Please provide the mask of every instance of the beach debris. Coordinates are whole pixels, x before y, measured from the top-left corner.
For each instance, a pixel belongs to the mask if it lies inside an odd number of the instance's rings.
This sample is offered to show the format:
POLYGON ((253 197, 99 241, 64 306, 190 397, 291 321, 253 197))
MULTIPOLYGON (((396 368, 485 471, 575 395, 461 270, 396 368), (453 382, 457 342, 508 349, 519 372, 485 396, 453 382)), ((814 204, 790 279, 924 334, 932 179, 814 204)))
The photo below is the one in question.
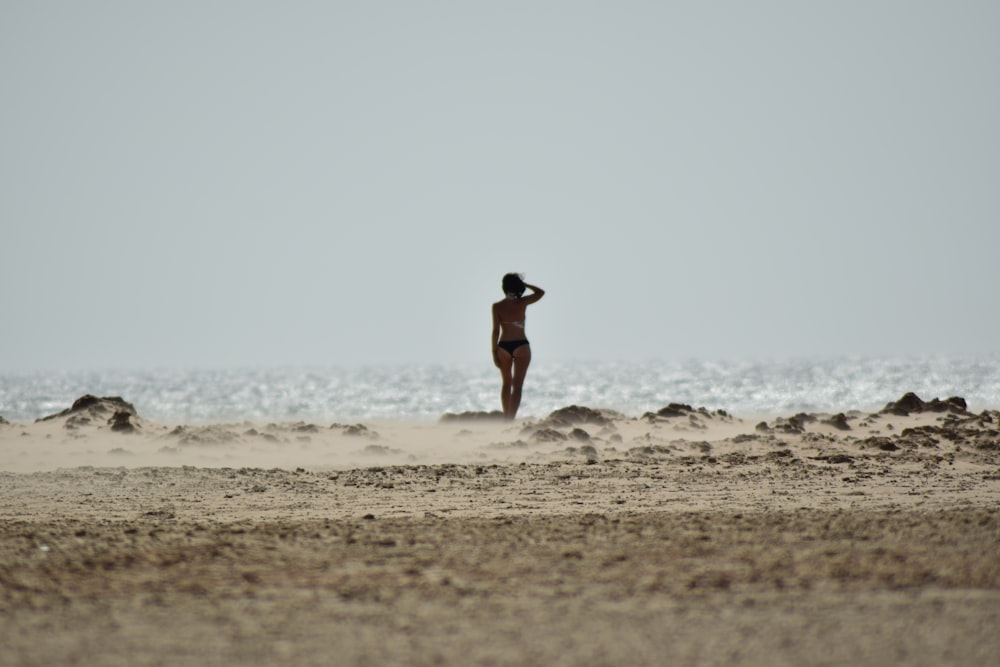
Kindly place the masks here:
POLYGON ((791 450, 787 449, 782 449, 769 452, 764 456, 764 461, 787 463, 795 458, 791 450))
POLYGON ((499 411, 467 411, 458 414, 447 412, 442 415, 439 420, 441 423, 461 421, 501 421, 505 419, 503 412, 499 411))
POLYGON ((723 454, 717 457, 717 460, 730 466, 745 465, 753 461, 756 461, 757 457, 748 457, 744 452, 728 452, 730 453, 723 454))
POLYGON ((811 457, 814 460, 823 461, 830 464, 840 464, 851 463, 854 461, 854 457, 841 453, 830 454, 811 457))

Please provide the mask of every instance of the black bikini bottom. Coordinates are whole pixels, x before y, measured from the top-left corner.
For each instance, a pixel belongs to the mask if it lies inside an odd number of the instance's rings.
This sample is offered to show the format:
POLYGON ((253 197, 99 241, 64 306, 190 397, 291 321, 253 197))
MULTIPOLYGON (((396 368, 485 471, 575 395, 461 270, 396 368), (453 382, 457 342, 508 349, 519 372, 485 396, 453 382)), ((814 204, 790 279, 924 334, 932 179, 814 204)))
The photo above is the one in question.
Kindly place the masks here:
POLYGON ((506 351, 513 356, 514 351, 522 345, 528 345, 529 341, 525 339, 518 340, 498 341, 498 346, 506 351))

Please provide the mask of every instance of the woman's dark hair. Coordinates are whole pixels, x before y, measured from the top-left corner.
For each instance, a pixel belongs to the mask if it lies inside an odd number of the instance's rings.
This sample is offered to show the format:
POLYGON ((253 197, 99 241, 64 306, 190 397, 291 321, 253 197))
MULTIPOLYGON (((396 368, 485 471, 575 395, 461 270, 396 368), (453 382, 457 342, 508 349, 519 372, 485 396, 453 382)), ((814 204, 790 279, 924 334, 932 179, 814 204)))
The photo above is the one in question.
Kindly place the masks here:
POLYGON ((509 273, 503 276, 502 285, 503 291, 508 294, 512 293, 519 296, 523 294, 526 288, 521 275, 516 273, 509 273))

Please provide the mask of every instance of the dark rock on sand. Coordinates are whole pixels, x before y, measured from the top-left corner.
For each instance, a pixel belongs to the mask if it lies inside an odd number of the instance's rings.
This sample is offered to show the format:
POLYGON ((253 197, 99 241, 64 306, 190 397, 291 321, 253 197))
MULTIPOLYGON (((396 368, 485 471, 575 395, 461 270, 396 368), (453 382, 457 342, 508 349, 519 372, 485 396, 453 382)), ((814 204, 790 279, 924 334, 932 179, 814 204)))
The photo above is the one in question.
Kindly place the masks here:
POLYGON ((581 406, 572 405, 553 412, 542 422, 549 426, 559 426, 561 425, 570 426, 578 424, 594 424, 602 426, 609 424, 611 420, 600 411, 581 406))
POLYGON ((796 434, 803 433, 805 429, 804 422, 797 415, 786 419, 780 417, 776 419, 773 429, 775 431, 791 434, 796 434))
POLYGON ((899 448, 892 438, 877 436, 872 436, 861 441, 862 447, 872 447, 884 451, 897 451, 899 448))
POLYGON ((136 431, 136 425, 132 424, 130 420, 132 414, 125 410, 117 410, 108 421, 111 427, 111 430, 117 432, 130 433, 136 431))
POLYGON ((964 398, 955 396, 942 401, 936 398, 929 402, 925 402, 912 392, 908 392, 897 401, 888 403, 881 412, 901 416, 907 416, 912 413, 919 413, 927 411, 935 412, 967 413, 967 404, 964 398))
POLYGON ((656 445, 644 445, 631 448, 627 451, 627 455, 632 458, 645 459, 647 458, 669 456, 673 453, 673 449, 667 446, 658 444, 656 445))
POLYGON ((888 403, 882 411, 884 413, 888 413, 900 416, 906 416, 913 412, 922 412, 924 407, 924 403, 914 392, 908 392, 897 401, 888 403))
POLYGON ((695 424, 699 417, 711 420, 719 419, 726 422, 732 422, 732 417, 724 410, 709 411, 706 407, 693 408, 691 405, 678 403, 671 403, 656 412, 646 412, 641 418, 651 423, 663 419, 667 420, 680 417, 687 417, 692 424, 695 424))
POLYGON ((370 430, 363 424, 346 425, 343 428, 342 434, 346 436, 350 436, 367 437, 377 439, 379 435, 375 432, 370 430))
POLYGON ((77 399, 70 408, 58 413, 39 418, 35 422, 40 422, 78 414, 84 414, 92 418, 106 418, 106 415, 113 415, 120 411, 126 412, 132 417, 138 417, 137 413, 133 405, 125 401, 120 397, 105 397, 101 398, 88 394, 77 399))
POLYGON ((810 457, 816 460, 824 461, 830 464, 839 464, 852 463, 855 459, 847 454, 837 453, 838 454, 820 455, 822 456, 810 457))
POLYGON ((731 452, 719 456, 717 460, 723 463, 733 466, 740 465, 744 465, 750 462, 751 459, 748 459, 747 455, 741 452, 731 452))
POLYGON ((972 415, 966 416, 953 413, 945 417, 941 425, 927 425, 902 429, 899 440, 925 447, 934 447, 944 444, 950 443, 956 446, 968 446, 978 450, 987 451, 1000 450, 1000 430, 992 427, 992 421, 984 421, 981 416, 972 415))
POLYGON ((676 403, 670 403, 670 404, 656 412, 657 416, 665 418, 680 417, 685 416, 695 410, 689 405, 676 403))
POLYGON ((942 412, 946 411, 954 413, 963 413, 967 412, 967 403, 964 398, 955 396, 942 401, 936 398, 926 405, 924 409, 935 412, 942 412))
POLYGON ((168 437, 177 438, 179 444, 185 445, 216 444, 221 444, 240 441, 240 434, 217 425, 212 425, 192 427, 180 425, 168 433, 168 437))
POLYGON ((541 428, 532 433, 531 440, 538 442, 561 442, 567 440, 567 436, 557 430, 549 428, 541 428))
POLYGON ((958 435, 953 431, 946 430, 936 426, 924 426, 920 427, 905 428, 901 431, 899 436, 900 440, 911 444, 915 444, 921 447, 930 448, 938 447, 940 443, 941 438, 960 441, 958 435))
POLYGON ((575 428, 568 434, 569 438, 577 440, 583 442, 589 442, 591 438, 588 432, 580 428, 575 428))
MULTIPOLYGON (((671 403, 655 412, 646 412, 641 418, 652 423, 662 419, 666 420, 683 417, 687 417, 692 423, 696 421, 699 415, 709 419, 713 419, 713 414, 703 407, 696 409, 687 404, 675 403, 671 403)), ((725 415, 724 411, 717 411, 717 414, 725 415)))
POLYGON ((839 413, 831 417, 822 421, 822 423, 832 426, 840 430, 852 430, 844 413, 839 413))

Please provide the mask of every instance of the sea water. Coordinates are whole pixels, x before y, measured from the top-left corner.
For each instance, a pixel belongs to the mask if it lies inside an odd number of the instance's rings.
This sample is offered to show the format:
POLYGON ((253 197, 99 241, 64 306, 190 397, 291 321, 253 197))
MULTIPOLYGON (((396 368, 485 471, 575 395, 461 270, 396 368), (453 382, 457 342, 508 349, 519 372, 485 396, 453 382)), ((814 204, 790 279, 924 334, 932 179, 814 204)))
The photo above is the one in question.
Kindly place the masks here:
MULTIPOLYGON (((165 423, 191 423, 249 421, 294 421, 435 420, 445 413, 499 410, 500 375, 490 364, 476 366, 412 365, 380 365, 334 368, 298 368, 18 373, 0 373, 0 416, 12 422, 27 422, 66 409, 81 395, 120 396, 133 404, 141 417, 165 423)), ((911 390, 924 399, 963 396, 973 410, 1000 408, 1000 357, 985 359, 953 359, 931 358, 889 359, 853 358, 750 362, 744 361, 548 362, 541 358, 532 364, 526 380, 520 416, 541 416, 571 404, 613 409, 634 417, 675 402, 748 416, 878 409, 911 390)))

